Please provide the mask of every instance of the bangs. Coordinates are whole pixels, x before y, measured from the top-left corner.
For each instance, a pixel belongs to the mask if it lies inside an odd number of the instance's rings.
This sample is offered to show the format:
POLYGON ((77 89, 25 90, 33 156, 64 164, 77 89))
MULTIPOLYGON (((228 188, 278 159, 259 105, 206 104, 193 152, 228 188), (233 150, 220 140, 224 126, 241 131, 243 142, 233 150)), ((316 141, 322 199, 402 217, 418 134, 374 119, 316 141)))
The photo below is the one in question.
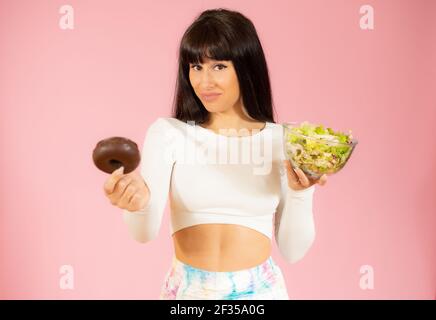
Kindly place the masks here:
POLYGON ((180 51, 181 63, 184 65, 188 65, 191 63, 204 63, 204 58, 207 58, 215 60, 234 60, 232 50, 229 49, 232 47, 227 40, 223 33, 216 30, 216 26, 209 25, 205 24, 192 29, 186 34, 180 51))

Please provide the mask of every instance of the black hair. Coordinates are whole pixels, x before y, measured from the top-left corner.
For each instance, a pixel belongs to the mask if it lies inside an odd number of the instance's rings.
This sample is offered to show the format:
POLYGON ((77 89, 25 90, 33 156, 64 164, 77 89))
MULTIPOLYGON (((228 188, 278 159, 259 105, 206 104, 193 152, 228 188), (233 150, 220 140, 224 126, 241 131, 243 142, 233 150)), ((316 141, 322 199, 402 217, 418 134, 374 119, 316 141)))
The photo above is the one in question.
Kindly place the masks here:
POLYGON ((271 88, 267 65, 262 47, 255 28, 252 22, 239 12, 220 8, 203 11, 188 28, 183 35, 178 52, 178 70, 172 116, 184 122, 193 121, 197 124, 208 122, 209 118, 209 111, 205 108, 192 87, 189 78, 189 63, 203 63, 203 57, 216 60, 232 60, 238 79, 241 96, 246 112, 252 118, 259 121, 274 122, 271 88))

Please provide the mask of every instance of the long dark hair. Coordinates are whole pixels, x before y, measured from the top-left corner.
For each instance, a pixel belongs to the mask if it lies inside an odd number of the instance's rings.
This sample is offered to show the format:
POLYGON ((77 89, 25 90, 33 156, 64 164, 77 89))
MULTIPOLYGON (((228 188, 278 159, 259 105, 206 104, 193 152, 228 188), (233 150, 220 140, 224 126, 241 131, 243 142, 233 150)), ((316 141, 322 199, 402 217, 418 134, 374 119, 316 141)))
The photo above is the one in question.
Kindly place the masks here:
POLYGON ((255 28, 252 22, 239 12, 221 8, 203 11, 184 33, 179 48, 178 71, 172 116, 184 122, 191 121, 201 124, 209 121, 209 113, 195 93, 189 79, 189 63, 203 63, 203 57, 218 60, 232 60, 238 79, 243 103, 248 116, 259 121, 274 122, 271 88, 267 65, 262 47, 255 28))

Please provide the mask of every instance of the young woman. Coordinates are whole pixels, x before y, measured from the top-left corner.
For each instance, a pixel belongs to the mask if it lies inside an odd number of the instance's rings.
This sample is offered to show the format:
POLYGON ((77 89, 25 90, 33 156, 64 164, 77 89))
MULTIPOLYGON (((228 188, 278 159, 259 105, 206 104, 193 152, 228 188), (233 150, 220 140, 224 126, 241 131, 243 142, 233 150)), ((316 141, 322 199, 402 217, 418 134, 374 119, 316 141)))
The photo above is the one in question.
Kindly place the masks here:
POLYGON ((171 203, 171 232, 175 251, 160 294, 160 299, 289 299, 282 272, 271 256, 271 240, 274 226, 275 240, 282 255, 290 263, 300 260, 312 245, 315 234, 312 207, 314 184, 325 185, 327 176, 323 176, 317 181, 312 181, 299 169, 293 169, 284 156, 282 126, 274 122, 270 83, 265 57, 256 31, 251 21, 238 12, 222 9, 204 11, 188 28, 182 38, 179 50, 179 67, 173 116, 155 120, 148 129, 142 148, 141 173, 124 174, 116 170, 105 183, 105 191, 113 204, 124 209, 124 219, 132 236, 140 242, 147 242, 157 237, 168 195, 171 203), (257 161, 224 161, 213 156, 218 153, 228 155, 230 143, 247 159, 251 157, 257 161), (187 157, 196 154, 196 161, 186 161, 187 157), (263 168, 259 168, 259 162, 263 162, 263 168))

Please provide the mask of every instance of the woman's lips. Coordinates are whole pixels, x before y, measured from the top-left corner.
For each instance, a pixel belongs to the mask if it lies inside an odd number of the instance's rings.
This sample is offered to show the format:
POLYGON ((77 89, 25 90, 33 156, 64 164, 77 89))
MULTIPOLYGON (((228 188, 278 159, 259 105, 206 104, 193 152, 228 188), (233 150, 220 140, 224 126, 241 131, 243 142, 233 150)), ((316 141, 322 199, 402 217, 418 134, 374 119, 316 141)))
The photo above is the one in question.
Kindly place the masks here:
POLYGON ((218 99, 221 94, 215 94, 211 95, 202 95, 202 99, 206 101, 213 101, 217 99, 218 99))

